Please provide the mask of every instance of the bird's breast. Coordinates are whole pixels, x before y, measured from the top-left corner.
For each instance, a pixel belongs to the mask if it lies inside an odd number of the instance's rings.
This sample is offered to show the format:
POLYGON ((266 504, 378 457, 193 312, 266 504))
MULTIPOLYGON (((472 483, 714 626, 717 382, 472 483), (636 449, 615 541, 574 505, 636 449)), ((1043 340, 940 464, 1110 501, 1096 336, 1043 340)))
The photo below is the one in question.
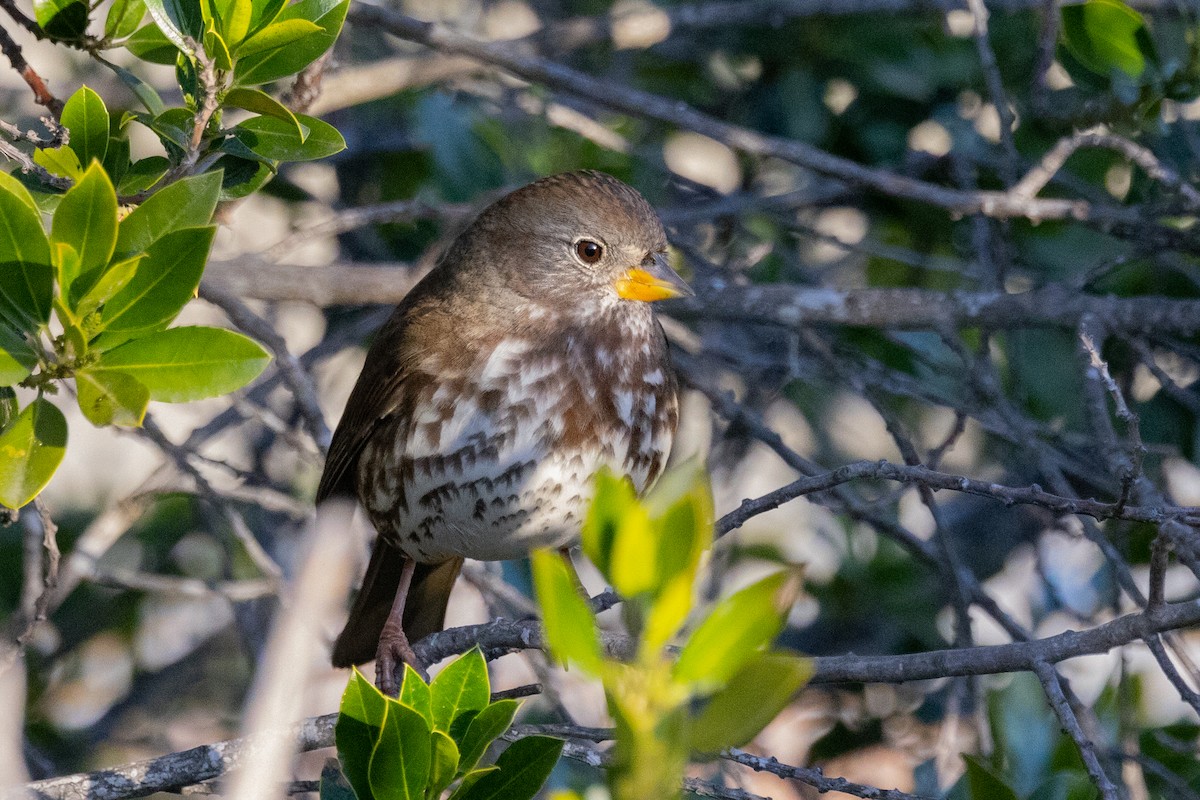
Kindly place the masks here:
POLYGON ((574 336, 551 339, 506 337, 475 359, 470 369, 457 375, 441 373, 436 358, 424 365, 429 375, 413 383, 422 387, 409 406, 409 413, 387 421, 367 445, 359 465, 360 497, 377 530, 416 560, 428 562, 455 556, 487 560, 518 559, 534 548, 566 546, 576 539, 590 498, 595 474, 603 467, 628 476, 640 492, 659 474, 671 446, 677 418, 677 394, 658 327, 630 338, 574 336))

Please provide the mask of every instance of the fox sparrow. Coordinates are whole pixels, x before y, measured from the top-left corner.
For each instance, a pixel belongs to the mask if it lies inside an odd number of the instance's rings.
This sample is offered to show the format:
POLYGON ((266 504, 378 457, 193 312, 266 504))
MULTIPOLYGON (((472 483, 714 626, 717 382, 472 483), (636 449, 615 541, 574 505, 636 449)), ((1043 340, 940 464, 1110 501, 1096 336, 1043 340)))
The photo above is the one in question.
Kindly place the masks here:
POLYGON ((332 655, 336 667, 376 660, 377 684, 395 693, 395 669, 402 660, 419 665, 409 643, 442 628, 449 594, 464 558, 495 560, 520 558, 536 547, 567 547, 577 538, 595 474, 604 466, 628 477, 640 492, 655 480, 669 452, 677 421, 677 393, 664 335, 648 303, 691 292, 665 262, 665 233, 653 209, 637 191, 609 175, 585 170, 544 178, 512 193, 487 208, 453 244, 437 266, 407 296, 375 338, 331 444, 316 501, 342 494, 358 498, 378 534, 364 581, 332 655))

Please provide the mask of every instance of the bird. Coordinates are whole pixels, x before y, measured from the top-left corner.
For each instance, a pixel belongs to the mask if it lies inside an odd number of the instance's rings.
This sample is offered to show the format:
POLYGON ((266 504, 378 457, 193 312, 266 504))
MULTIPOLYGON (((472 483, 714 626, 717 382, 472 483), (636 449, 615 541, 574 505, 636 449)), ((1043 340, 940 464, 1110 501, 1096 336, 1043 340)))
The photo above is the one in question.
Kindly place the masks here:
POLYGON ((331 442, 316 498, 318 505, 336 496, 356 500, 377 532, 368 567, 332 654, 333 665, 343 668, 375 660, 379 688, 395 696, 403 662, 425 671, 411 644, 442 629, 450 593, 464 560, 512 560, 539 548, 567 549, 578 540, 597 474, 607 468, 643 494, 661 473, 672 446, 679 415, 678 388, 664 332, 651 303, 694 293, 668 263, 666 232, 651 205, 636 189, 605 173, 585 170, 546 176, 508 194, 487 207, 454 241, 432 270, 406 295, 374 338, 331 442))

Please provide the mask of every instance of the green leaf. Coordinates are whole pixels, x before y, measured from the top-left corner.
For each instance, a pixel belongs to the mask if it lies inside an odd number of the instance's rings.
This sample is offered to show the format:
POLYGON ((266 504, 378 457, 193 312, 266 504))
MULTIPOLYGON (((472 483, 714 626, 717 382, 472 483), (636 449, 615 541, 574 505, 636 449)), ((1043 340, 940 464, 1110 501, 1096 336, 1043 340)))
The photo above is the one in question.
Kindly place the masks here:
POLYGON ((542 550, 530 554, 536 597, 542 613, 545 632, 550 651, 556 660, 563 665, 574 663, 591 674, 597 674, 601 664, 601 651, 593 615, 585 600, 579 595, 560 553, 542 550))
POLYGON ((387 703, 383 694, 360 673, 355 667, 341 699, 338 718, 334 730, 336 747, 343 772, 359 800, 371 800, 369 777, 369 765, 386 713, 387 703))
POLYGON ((115 0, 110 8, 105 23, 104 34, 106 38, 113 39, 129 36, 136 31, 145 15, 145 5, 143 0, 115 0))
MULTIPOLYGON (((241 85, 257 85, 296 74, 331 47, 342 27, 349 7, 349 0, 302 0, 283 7, 275 21, 268 26, 254 26, 262 30, 294 19, 314 22, 321 29, 294 41, 288 46, 246 55, 239 54, 235 75, 237 83, 241 85)), ((253 32, 246 42, 253 40, 258 34, 253 32)))
POLYGON ((68 144, 76 154, 81 165, 86 168, 93 159, 103 161, 107 149, 110 127, 108 112, 103 101, 98 94, 86 86, 82 86, 66 101, 60 120, 70 133, 68 144))
POLYGON ((479 712, 487 706, 490 699, 490 684, 486 664, 479 648, 475 647, 446 666, 434 679, 431 685, 431 705, 435 729, 453 734, 452 725, 457 717, 464 712, 479 712))
POLYGON ((149 328, 169 323, 196 294, 216 228, 211 226, 200 228, 186 228, 168 233, 156 241, 149 247, 132 280, 103 306, 101 321, 104 330, 127 331, 149 328))
POLYGON ((716 754, 730 747, 742 746, 755 737, 793 698, 796 692, 812 677, 813 661, 784 654, 769 653, 753 659, 734 675, 726 685, 715 694, 691 724, 689 744, 691 750, 706 754, 716 754))
POLYGON ((7 387, 0 387, 0 432, 7 430, 10 425, 18 418, 20 410, 19 404, 14 390, 7 387))
POLYGON ((82 318, 92 313, 128 285, 137 272, 140 262, 146 255, 140 254, 131 258, 111 264, 96 280, 93 285, 81 294, 73 306, 78 317, 82 318))
POLYGON ((37 496, 53 476, 65 453, 67 437, 67 423, 61 412, 52 403, 40 397, 22 411, 8 428, 0 436, 0 504, 13 509, 20 508, 37 496))
POLYGON ((707 471, 701 461, 694 459, 669 470, 659 480, 643 502, 659 527, 657 562, 658 572, 656 582, 661 588, 682 573, 695 573, 702 554, 712 543, 713 505, 707 471))
POLYGON ((33 151, 33 160, 53 175, 77 180, 82 173, 82 168, 78 157, 72 148, 64 145, 60 147, 37 149, 33 151))
POLYGON ((261 90, 251 88, 237 87, 229 91, 222 100, 224 106, 238 108, 281 120, 293 127, 302 143, 309 133, 299 122, 293 112, 277 100, 261 90))
POLYGON ((132 163, 119 186, 120 194, 132 194, 146 190, 158 182, 170 167, 169 160, 161 156, 150 156, 132 163))
POLYGON ((84 416, 96 426, 114 425, 125 427, 141 427, 150 397, 148 389, 133 377, 124 373, 105 371, 95 372, 84 368, 75 374, 79 407, 84 416))
POLYGON ((421 714, 429 723, 432 729, 433 721, 431 706, 431 700, 432 696, 430 687, 410 665, 405 664, 404 674, 398 698, 399 702, 411 708, 421 714))
POLYGON ((254 8, 254 0, 216 0, 221 20, 220 31, 224 40, 231 48, 235 48, 246 38, 253 20, 254 8))
POLYGON ((1019 800, 1017 793, 988 765, 981 758, 963 753, 963 757, 966 767, 966 776, 970 794, 971 800, 1019 800))
POLYGON ((388 702, 383 727, 371 758, 368 772, 371 792, 376 800, 423 800, 425 787, 429 778, 431 762, 431 732, 424 718, 413 710, 396 702, 388 702))
POLYGON ((260 0, 252 4, 250 28, 247 34, 253 34, 275 21, 287 4, 287 0, 260 0))
POLYGON ((87 3, 80 0, 34 0, 33 5, 36 20, 43 30, 52 37, 71 40, 81 38, 86 32, 89 23, 87 3))
MULTIPOLYGON (((115 73, 118 77, 135 95, 149 112, 155 116, 160 115, 165 111, 165 105, 156 90, 138 76, 126 68, 101 59, 98 59, 115 73)), ((173 62, 176 50, 168 41, 167 46, 173 62)), ((151 25, 151 29, 157 32, 157 28, 151 25)))
POLYGON ((181 327, 153 333, 129 342, 103 354, 99 363, 92 368, 96 371, 111 370, 130 374, 148 387, 151 399, 167 402, 184 402, 221 395, 242 387, 260 374, 270 360, 269 355, 255 342, 239 334, 223 329, 200 327, 181 327))
MULTIPOLYGON (((1096 800, 1099 792, 1084 770, 1077 772, 1059 772, 1053 775, 1045 782, 1038 786, 1034 792, 1028 796, 1027 800, 1096 800)), ((1170 795, 1155 795, 1152 788, 1150 797, 1170 795)), ((1197 763, 1192 759, 1191 764, 1197 763)))
POLYGON ((459 772, 468 773, 474 769, 493 741, 508 729, 520 705, 516 700, 504 699, 490 704, 482 710, 472 719, 462 740, 459 767, 459 772))
POLYGON ((298 161, 322 159, 345 149, 345 141, 339 132, 331 125, 315 118, 304 115, 295 115, 298 121, 308 132, 305 137, 288 121, 271 116, 255 116, 241 123, 232 130, 240 142, 257 154, 276 161, 298 161))
POLYGON ((1154 58, 1142 15, 1119 0, 1088 0, 1079 5, 1065 5, 1061 8, 1064 43, 1072 55, 1086 68, 1107 77, 1115 70, 1120 70, 1132 78, 1138 79, 1145 70, 1147 60, 1154 58))
POLYGON ((452 738, 442 731, 433 731, 431 738, 431 764, 427 788, 425 794, 426 800, 440 800, 441 794, 450 784, 457 774, 459 762, 459 752, 458 747, 452 738))
POLYGON ((8 387, 17 384, 31 373, 38 360, 37 353, 22 335, 4 323, 0 321, 0 387, 8 387))
MULTIPOLYGON (((238 199, 252 194, 268 182, 275 174, 274 169, 268 165, 232 155, 225 155, 215 163, 215 168, 221 171, 223 175, 220 198, 223 201, 238 199)), ((227 139, 226 144, 237 140, 227 139)))
POLYGON ((220 172, 209 172, 180 180, 160 189, 120 222, 115 252, 118 257, 126 257, 146 250, 161 237, 175 230, 207 225, 211 219, 220 190, 221 176, 220 172))
POLYGON ((673 668, 673 679, 700 692, 721 687, 763 647, 772 642, 782 629, 789 609, 798 590, 798 580, 793 571, 783 571, 766 577, 721 600, 690 636, 673 668))
MULTIPOLYGON (((155 22, 151 22, 135 31, 124 43, 125 48, 140 59, 152 63, 167 65, 174 65, 180 49, 174 42, 166 37, 155 22)), ((150 110, 157 114, 162 111, 150 110)))
POLYGON ((33 332, 48 321, 52 302, 53 280, 49 244, 38 212, 28 191, 9 174, 0 172, 0 314, 19 329, 33 332))
POLYGON ((212 58, 217 69, 227 71, 233 69, 233 61, 226 43, 221 35, 216 30, 208 30, 204 36, 204 50, 212 58))
POLYGON ((449 800, 462 800, 470 791, 475 784, 486 775, 499 771, 497 766, 491 765, 472 770, 463 777, 458 787, 451 794, 449 800))
POLYGON ((117 202, 115 190, 107 174, 98 163, 92 163, 81 178, 63 197, 53 217, 50 239, 52 243, 64 243, 70 245, 78 255, 80 275, 107 265, 113 253, 117 232, 117 202))
POLYGON ((501 754, 496 763, 500 770, 486 775, 476 782, 464 796, 464 800, 529 800, 537 794, 557 763, 565 742, 561 740, 545 736, 530 736, 518 740, 512 744, 501 754))
POLYGON ((200 9, 199 0, 144 0, 147 9, 155 23, 166 38, 170 41, 181 51, 191 56, 193 52, 185 37, 197 40, 203 36, 203 16, 200 9))
POLYGON ((236 53, 239 59, 261 53, 265 53, 288 46, 300 39, 323 30, 317 24, 306 19, 288 19, 268 26, 246 40, 237 48, 236 53))
POLYGON ((602 470, 596 477, 595 494, 582 527, 582 547, 584 552, 609 583, 613 583, 611 576, 614 543, 621 521, 639 505, 633 488, 627 481, 614 475, 609 470, 602 470))

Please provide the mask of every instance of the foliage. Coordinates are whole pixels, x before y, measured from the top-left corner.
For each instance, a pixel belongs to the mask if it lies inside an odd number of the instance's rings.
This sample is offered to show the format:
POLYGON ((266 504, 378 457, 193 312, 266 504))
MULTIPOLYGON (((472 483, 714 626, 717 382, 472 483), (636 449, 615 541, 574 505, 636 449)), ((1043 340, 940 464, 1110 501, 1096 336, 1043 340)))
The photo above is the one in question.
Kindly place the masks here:
MULTIPOLYGON (((448 663, 429 685, 407 665, 398 699, 385 696, 355 668, 345 691, 335 729, 336 746, 344 775, 358 800, 439 799, 447 791, 453 800, 528 800, 538 792, 558 760, 564 742, 548 736, 526 736, 509 745, 494 763, 482 767, 479 763, 494 741, 508 729, 520 705, 513 699, 490 700, 490 685, 486 664, 478 647, 448 663)), ((321 798, 334 797, 335 786, 323 782, 321 798)))
POLYGON ((533 576, 550 651, 558 661, 601 680, 617 730, 608 779, 615 800, 679 796, 683 771, 691 752, 710 757, 750 740, 787 704, 812 673, 809 661, 771 649, 800 586, 795 569, 773 573, 720 600, 702 615, 693 614, 693 594, 701 557, 712 541, 712 505, 705 471, 695 463, 670 471, 642 503, 627 482, 604 472, 598 479, 596 495, 583 527, 583 550, 623 599, 623 619, 637 651, 628 662, 603 655, 594 616, 573 582, 568 568, 555 552, 541 551, 533 555, 533 576), (686 627, 688 631, 676 655, 667 645, 686 627))

